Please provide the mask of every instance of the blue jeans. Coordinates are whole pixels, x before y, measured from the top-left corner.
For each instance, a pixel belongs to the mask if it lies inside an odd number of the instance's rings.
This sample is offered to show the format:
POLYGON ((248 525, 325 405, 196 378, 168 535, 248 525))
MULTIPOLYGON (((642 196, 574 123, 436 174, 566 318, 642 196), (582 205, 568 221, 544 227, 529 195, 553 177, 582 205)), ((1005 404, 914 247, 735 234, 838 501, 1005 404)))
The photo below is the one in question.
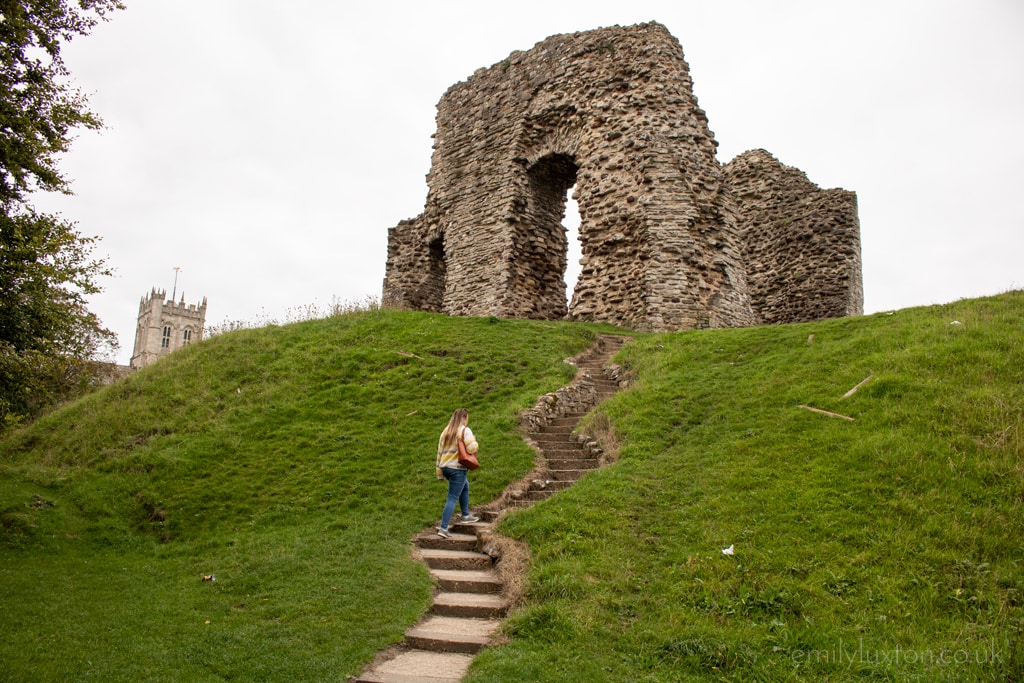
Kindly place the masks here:
POLYGON ((458 503, 462 516, 470 515, 469 504, 469 491, 468 472, 463 469, 450 468, 444 467, 441 471, 448 483, 447 499, 443 511, 441 522, 441 529, 447 530, 451 519, 458 503))

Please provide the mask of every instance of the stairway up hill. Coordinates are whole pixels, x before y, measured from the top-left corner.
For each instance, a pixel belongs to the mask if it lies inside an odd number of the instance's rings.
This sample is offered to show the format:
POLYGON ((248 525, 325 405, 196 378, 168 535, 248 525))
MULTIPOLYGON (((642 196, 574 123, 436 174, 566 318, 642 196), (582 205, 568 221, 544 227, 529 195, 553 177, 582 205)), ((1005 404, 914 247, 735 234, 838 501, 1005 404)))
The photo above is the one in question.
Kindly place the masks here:
POLYGON ((361 683, 455 683, 463 678, 475 654, 490 643, 510 605, 507 572, 498 571, 502 558, 494 541, 493 526, 508 510, 528 507, 570 486, 587 473, 601 466, 602 448, 592 439, 572 434, 582 417, 626 384, 619 368, 606 365, 630 338, 601 334, 592 346, 572 361, 579 368, 571 385, 541 397, 535 406, 520 416, 525 439, 538 453, 538 468, 509 488, 496 500, 474 511, 481 521, 470 524, 457 521, 451 525, 451 538, 440 538, 433 527, 415 537, 413 556, 426 564, 437 586, 429 614, 407 631, 403 645, 381 653, 354 682, 361 683))

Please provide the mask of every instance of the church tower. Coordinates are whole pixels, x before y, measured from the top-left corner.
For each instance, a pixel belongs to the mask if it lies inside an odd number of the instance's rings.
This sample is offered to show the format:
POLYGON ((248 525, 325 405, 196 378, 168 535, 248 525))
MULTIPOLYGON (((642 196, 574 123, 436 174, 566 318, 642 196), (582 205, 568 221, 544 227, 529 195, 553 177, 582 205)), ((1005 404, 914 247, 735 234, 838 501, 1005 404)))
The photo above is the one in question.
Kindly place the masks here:
POLYGON ((194 304, 186 305, 183 294, 179 303, 165 299, 167 291, 154 289, 149 294, 141 299, 133 354, 130 361, 130 368, 137 369, 144 367, 173 351, 203 338, 207 305, 205 296, 199 305, 194 304))

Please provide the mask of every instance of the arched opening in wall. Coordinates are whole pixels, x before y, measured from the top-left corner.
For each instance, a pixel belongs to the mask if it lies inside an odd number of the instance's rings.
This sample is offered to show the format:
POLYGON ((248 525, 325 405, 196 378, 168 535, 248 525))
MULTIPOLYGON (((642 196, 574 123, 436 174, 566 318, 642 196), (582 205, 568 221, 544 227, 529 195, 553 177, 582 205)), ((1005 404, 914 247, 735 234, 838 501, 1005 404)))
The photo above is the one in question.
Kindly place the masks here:
POLYGON ((566 290, 567 304, 571 303, 573 293, 581 271, 580 260, 582 256, 580 237, 580 229, 581 221, 578 203, 573 197, 576 189, 575 185, 567 191, 563 225, 566 229, 567 249, 567 263, 564 276, 566 290))
POLYGON ((433 312, 442 312, 447 272, 447 263, 445 255, 445 248, 443 234, 428 242, 428 260, 422 306, 422 310, 427 310, 433 312))
POLYGON ((567 309, 566 279, 568 251, 567 229, 563 225, 566 214, 568 192, 576 183, 578 168, 573 158, 566 154, 552 154, 541 159, 528 169, 529 195, 523 222, 524 233, 519 236, 515 267, 515 280, 518 316, 545 319, 560 319, 566 317, 567 309))

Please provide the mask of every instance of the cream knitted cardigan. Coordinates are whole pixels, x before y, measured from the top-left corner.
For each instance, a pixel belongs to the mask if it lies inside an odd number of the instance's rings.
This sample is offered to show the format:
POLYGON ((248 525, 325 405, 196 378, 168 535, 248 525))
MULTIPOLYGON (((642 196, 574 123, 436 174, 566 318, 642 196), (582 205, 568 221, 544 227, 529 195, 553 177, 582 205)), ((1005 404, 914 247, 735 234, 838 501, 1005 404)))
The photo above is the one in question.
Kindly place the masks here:
MULTIPOLYGON (((446 467, 456 469, 465 469, 458 463, 458 441, 445 449, 439 440, 435 469, 437 478, 444 478, 440 468, 446 467)), ((479 447, 475 437, 470 428, 467 426, 462 429, 461 435, 466 445, 467 452, 474 454, 478 452, 479 447)))

